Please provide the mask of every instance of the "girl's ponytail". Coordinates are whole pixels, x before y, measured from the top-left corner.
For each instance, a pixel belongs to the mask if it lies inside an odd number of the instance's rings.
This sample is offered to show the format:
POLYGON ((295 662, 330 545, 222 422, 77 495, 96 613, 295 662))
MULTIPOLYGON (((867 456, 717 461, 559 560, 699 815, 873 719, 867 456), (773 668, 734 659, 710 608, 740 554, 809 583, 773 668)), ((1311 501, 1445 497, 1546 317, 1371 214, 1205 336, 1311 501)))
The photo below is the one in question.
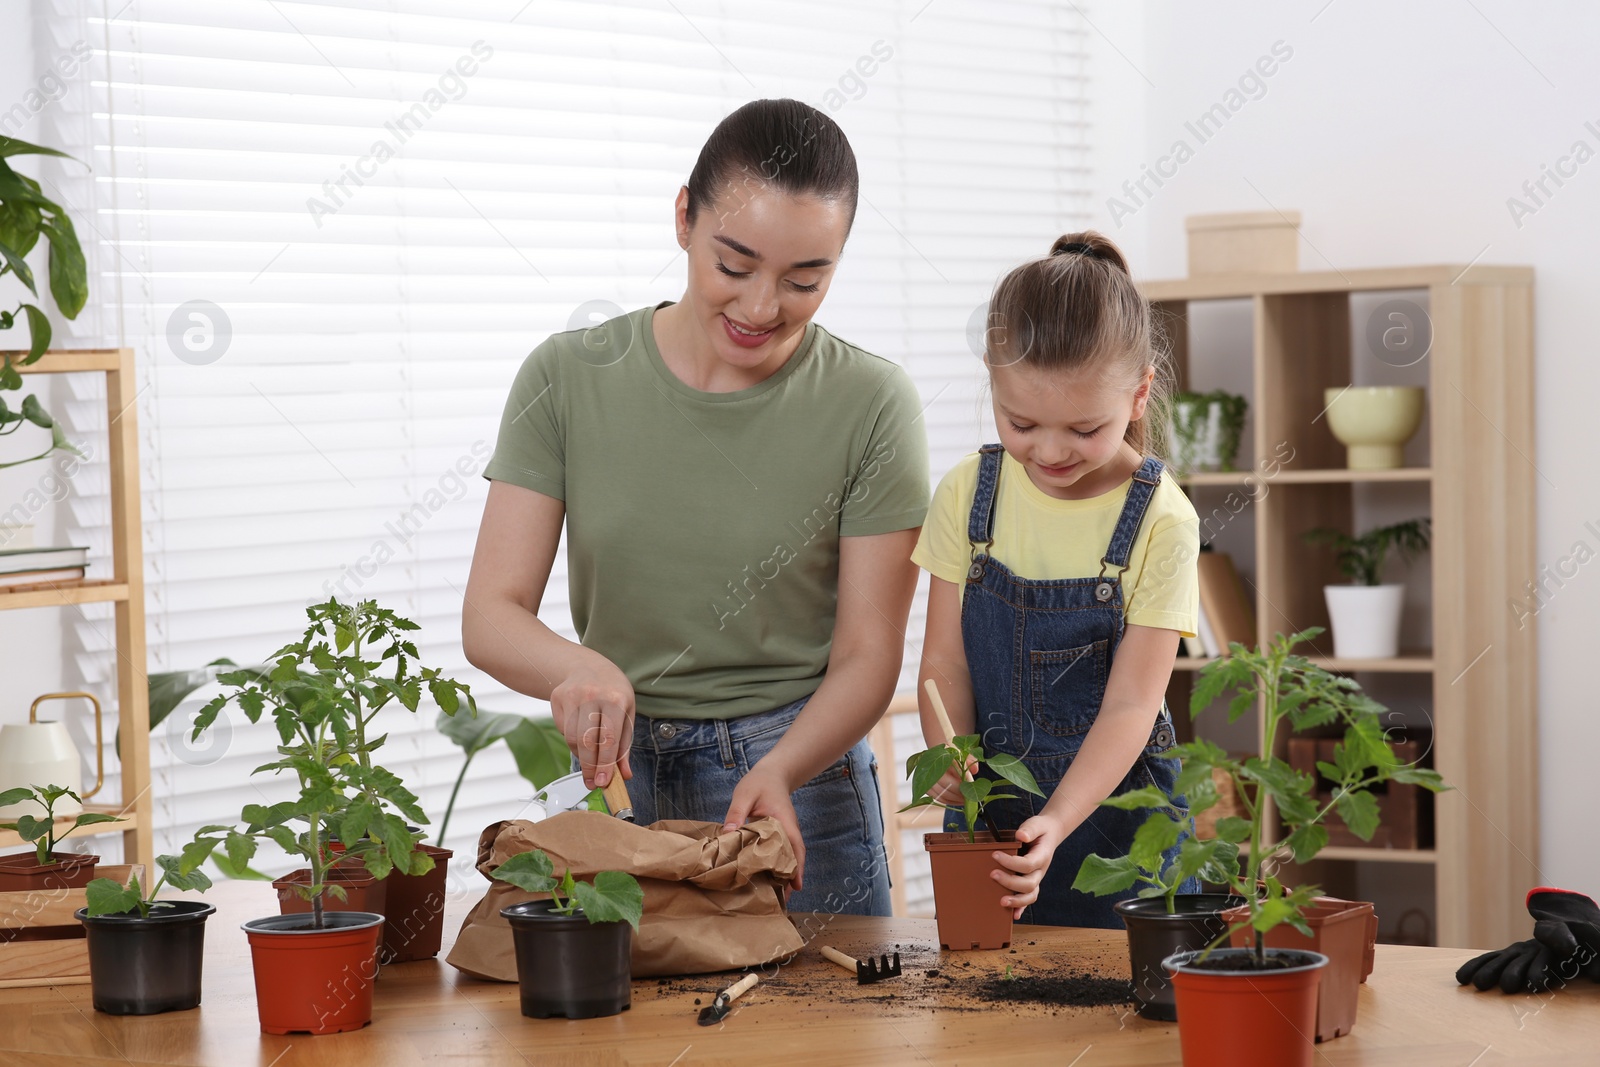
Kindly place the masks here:
POLYGON ((1172 381, 1171 359, 1154 326, 1149 305, 1133 283, 1125 256, 1110 239, 1095 230, 1063 234, 1054 241, 1047 256, 1017 266, 998 283, 990 302, 985 359, 991 369, 1021 363, 1046 371, 1076 372, 1092 368, 1127 379, 1130 388, 1153 367, 1155 371, 1145 415, 1129 424, 1125 439, 1143 455, 1163 455, 1172 381))

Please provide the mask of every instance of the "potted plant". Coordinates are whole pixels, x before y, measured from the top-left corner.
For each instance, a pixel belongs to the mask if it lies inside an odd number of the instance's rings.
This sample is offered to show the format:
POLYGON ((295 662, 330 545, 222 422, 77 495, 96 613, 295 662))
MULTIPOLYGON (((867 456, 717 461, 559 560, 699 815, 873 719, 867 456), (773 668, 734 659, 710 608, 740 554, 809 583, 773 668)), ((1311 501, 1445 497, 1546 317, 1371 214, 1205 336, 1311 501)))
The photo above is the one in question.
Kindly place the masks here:
POLYGON ((82 803, 75 791, 56 785, 37 786, 19 787, 0 792, 0 807, 32 800, 44 810, 44 818, 22 814, 15 821, 0 823, 0 829, 14 831, 26 842, 34 843, 30 850, 0 857, 0 892, 77 888, 85 887, 93 877, 100 856, 56 852, 56 845, 74 830, 90 825, 120 821, 116 816, 103 813, 79 812, 71 823, 57 832, 54 806, 63 796, 82 803))
POLYGON ((215 840, 190 843, 179 857, 164 855, 156 859, 162 872, 146 894, 135 876, 126 887, 109 878, 96 878, 86 886, 87 906, 75 912, 86 931, 94 1009, 112 1015, 142 1015, 187 1010, 201 1003, 205 922, 216 908, 202 901, 165 901, 157 899, 163 887, 202 892, 213 884, 200 867, 215 848, 215 840))
POLYGON ((235 703, 253 724, 269 711, 280 735, 279 758, 255 771, 293 771, 299 782, 298 798, 269 805, 247 804, 240 815, 245 827, 203 827, 195 840, 221 846, 232 868, 247 866, 263 836, 308 864, 304 874, 288 887, 309 909, 248 921, 262 1031, 328 1033, 360 1028, 368 1023, 383 915, 372 911, 337 911, 327 903, 349 899, 333 864, 356 859, 378 880, 392 873, 427 874, 433 863, 409 825, 427 821, 415 797, 393 773, 371 761, 385 737, 368 737, 375 716, 392 699, 414 712, 426 687, 442 711, 453 713, 462 706, 474 707, 469 689, 430 668, 410 669, 419 657, 414 645, 401 634, 417 626, 368 600, 350 607, 334 599, 306 608, 310 623, 300 639, 274 652, 269 669, 222 672, 216 679, 231 689, 209 702, 196 717, 193 738, 210 726, 224 707, 235 703), (363 658, 364 642, 389 640, 376 659, 363 658), (393 678, 377 674, 387 660, 394 660, 393 678))
POLYGON ((1263 714, 1262 755, 1238 759, 1204 738, 1174 747, 1184 765, 1175 786, 1181 791, 1200 787, 1219 768, 1232 779, 1249 816, 1243 865, 1226 882, 1247 903, 1227 917, 1250 944, 1239 948, 1189 950, 1170 957, 1185 1065, 1261 1063, 1310 1065, 1314 1053, 1310 1035, 1347 1033, 1354 1022, 1355 992, 1364 976, 1370 905, 1320 901, 1315 886, 1285 887, 1269 870, 1268 863, 1290 856, 1297 865, 1311 861, 1329 841, 1323 819, 1334 809, 1357 834, 1369 838, 1380 817, 1371 788, 1385 782, 1408 783, 1437 791, 1445 787, 1437 772, 1400 763, 1383 732, 1383 706, 1367 697, 1353 679, 1330 673, 1292 650, 1322 631, 1316 627, 1288 636, 1278 635, 1260 651, 1232 643, 1229 656, 1207 665, 1198 675, 1190 703, 1193 716, 1230 691, 1230 721, 1259 705, 1263 714), (1280 732, 1334 726, 1344 729, 1332 763, 1319 763, 1319 772, 1335 784, 1331 800, 1320 806, 1314 797, 1315 779, 1276 756, 1280 732), (1266 842, 1269 800, 1288 832, 1281 841, 1266 842), (1286 924, 1303 936, 1303 947, 1267 947, 1281 942, 1273 933, 1286 924))
POLYGON ((1430 541, 1430 520, 1425 517, 1374 529, 1356 538, 1326 527, 1314 528, 1303 535, 1308 542, 1332 546, 1337 567, 1351 584, 1324 586, 1325 598, 1332 627, 1335 656, 1341 658, 1390 658, 1398 655, 1400 622, 1404 595, 1404 584, 1380 584, 1380 576, 1389 552, 1394 549, 1404 563, 1428 549, 1430 541))
POLYGON ((510 923, 516 955, 522 1015, 535 1018, 559 1016, 575 1019, 617 1015, 631 1006, 631 946, 642 915, 644 896, 637 879, 622 871, 601 871, 588 883, 574 880, 569 868, 557 879, 549 855, 537 849, 510 857, 493 872, 493 877, 531 893, 550 893, 550 899, 524 902, 501 909, 500 914, 510 923))
POLYGON ((1016 840, 1014 831, 976 831, 976 824, 991 801, 1018 798, 1016 794, 995 791, 1006 788, 995 780, 974 775, 973 765, 985 766, 1006 782, 1036 796, 1044 796, 1028 768, 1017 757, 1001 753, 985 756, 978 735, 962 735, 909 756, 905 770, 912 783, 913 800, 901 812, 933 803, 962 815, 967 832, 924 834, 924 845, 930 856, 940 943, 943 949, 1008 948, 1011 939, 1012 911, 999 905, 1004 892, 992 878, 994 851, 1018 855, 1024 846, 1016 840), (960 768, 962 801, 958 806, 933 799, 928 792, 951 768, 960 768))
POLYGON ((1177 1017, 1172 985, 1161 963, 1176 952, 1207 947, 1225 935, 1229 926, 1222 913, 1246 902, 1233 893, 1180 893, 1178 889, 1193 877, 1210 884, 1226 885, 1238 874, 1239 844, 1248 838, 1249 824, 1243 817, 1227 816, 1217 820, 1212 838, 1200 838, 1196 832, 1196 817, 1218 803, 1219 793, 1210 776, 1187 788, 1188 810, 1180 809, 1155 785, 1107 798, 1101 805, 1126 810, 1153 809, 1135 835, 1129 854, 1107 857, 1092 853, 1084 861, 1072 885, 1076 890, 1101 896, 1125 892, 1142 882, 1135 898, 1118 901, 1113 907, 1127 927, 1136 1012, 1144 1018, 1172 1021, 1177 1017), (1165 854, 1182 838, 1176 857, 1168 862, 1165 854))
POLYGON ((1219 390, 1208 393, 1180 392, 1173 396, 1171 406, 1171 425, 1169 435, 1172 465, 1176 471, 1187 474, 1199 471, 1233 471, 1249 402, 1245 397, 1219 390))

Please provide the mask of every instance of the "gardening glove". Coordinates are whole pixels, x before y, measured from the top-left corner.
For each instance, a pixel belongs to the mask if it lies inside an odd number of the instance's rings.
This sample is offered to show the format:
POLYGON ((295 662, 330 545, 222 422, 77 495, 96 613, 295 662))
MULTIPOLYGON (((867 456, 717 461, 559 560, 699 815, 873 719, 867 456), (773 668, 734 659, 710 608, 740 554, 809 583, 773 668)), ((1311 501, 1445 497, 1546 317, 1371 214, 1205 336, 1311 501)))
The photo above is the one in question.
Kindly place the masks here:
POLYGON ((1534 938, 1557 959, 1563 961, 1560 976, 1569 979, 1580 975, 1600 983, 1600 908, 1592 898, 1576 892, 1547 887, 1539 887, 1529 892, 1527 899, 1528 910, 1535 919, 1534 938))
POLYGON ((1503 993, 1539 992, 1564 986, 1557 956, 1546 946, 1534 938, 1497 950, 1484 953, 1468 961, 1457 970, 1455 977, 1460 985, 1472 984, 1482 992, 1498 984, 1503 993))

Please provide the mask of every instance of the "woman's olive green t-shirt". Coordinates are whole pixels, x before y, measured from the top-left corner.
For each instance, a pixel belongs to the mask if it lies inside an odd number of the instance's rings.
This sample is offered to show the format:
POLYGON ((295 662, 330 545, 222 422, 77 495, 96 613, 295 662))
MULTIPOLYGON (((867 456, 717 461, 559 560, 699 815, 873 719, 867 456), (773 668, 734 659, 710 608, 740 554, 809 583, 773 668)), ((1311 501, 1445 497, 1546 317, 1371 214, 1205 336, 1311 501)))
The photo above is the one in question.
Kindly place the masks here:
POLYGON ((728 719, 768 711, 815 692, 825 672, 835 622, 840 539, 920 527, 930 502, 927 449, 918 393, 904 370, 809 323, 795 354, 773 375, 753 387, 726 393, 703 392, 686 385, 667 368, 655 346, 648 306, 589 329, 555 334, 527 356, 513 383, 486 476, 565 501, 569 604, 579 640, 622 668, 635 688, 638 712, 649 717, 728 719))

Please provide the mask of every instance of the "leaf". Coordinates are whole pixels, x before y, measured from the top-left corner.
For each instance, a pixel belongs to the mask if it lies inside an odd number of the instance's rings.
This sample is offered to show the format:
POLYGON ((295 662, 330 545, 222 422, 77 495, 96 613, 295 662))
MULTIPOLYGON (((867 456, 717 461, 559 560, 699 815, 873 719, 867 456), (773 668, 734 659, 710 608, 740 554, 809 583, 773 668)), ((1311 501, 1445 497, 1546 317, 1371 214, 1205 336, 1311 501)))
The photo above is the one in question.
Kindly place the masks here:
POLYGON ((1228 816, 1217 820, 1214 826, 1214 838, 1235 846, 1249 839, 1251 826, 1250 821, 1244 818, 1236 816, 1228 816))
POLYGON ((1038 785, 1034 776, 1021 759, 1009 754, 998 753, 986 758, 985 765, 995 773, 1027 792, 1040 797, 1045 795, 1038 785))
MULTIPOLYGON (((570 772, 571 753, 561 732, 550 719, 532 719, 516 716, 519 721, 505 739, 517 764, 519 773, 538 790, 570 772)), ((441 721, 473 721, 469 719, 445 718, 441 721)))
POLYGON ((1251 690, 1247 689, 1238 693, 1230 702, 1228 710, 1228 719, 1230 723, 1235 722, 1249 710, 1255 702, 1256 694, 1251 690))
POLYGON ((592 883, 577 882, 572 888, 572 894, 590 923, 625 921, 637 930, 642 917, 644 897, 642 888, 636 879, 627 873, 618 871, 602 871, 595 876, 592 883))
POLYGON ((14 272, 26 287, 37 297, 38 292, 31 269, 23 258, 5 245, 0 245, 0 259, 4 259, 4 266, 14 272))
MULTIPOLYGON (((169 872, 169 883, 173 878, 186 876, 191 872, 198 870, 212 854, 223 839, 200 837, 186 844, 181 851, 181 855, 173 872, 169 872)), ((166 867, 165 861, 173 857, 158 857, 157 862, 166 867)))
POLYGON ((1229 675, 1222 665, 1228 661, 1216 660, 1208 664, 1199 672, 1191 696, 1190 705, 1191 717, 1197 716, 1203 711, 1228 687, 1229 675))
POLYGON ((31 304, 24 303, 21 308, 26 314, 30 330, 30 347, 25 363, 34 361, 48 349, 53 335, 52 327, 46 314, 39 308, 31 304))
POLYGON ((1283 842, 1292 852, 1296 863, 1307 863, 1328 844, 1329 837, 1327 829, 1319 823, 1311 823, 1297 827, 1283 842))
POLYGON ((1454 788, 1445 784, 1441 776, 1431 769, 1409 766, 1403 766, 1390 772, 1388 778, 1395 782, 1420 786, 1434 792, 1449 790, 1454 788))
POLYGON ((1165 865, 1164 852, 1176 844, 1184 826, 1163 812, 1154 812, 1137 828, 1129 853, 1129 858, 1143 870, 1157 876, 1161 873, 1165 865))
POLYGON ((4 807, 34 798, 34 789, 27 787, 16 787, 0 792, 0 807, 4 807))
POLYGON ((86 303, 88 292, 86 261, 70 217, 59 213, 53 220, 42 222, 40 228, 50 243, 49 265, 51 293, 61 313, 68 319, 75 319, 86 303))
POLYGON ((33 144, 7 136, 0 136, 0 158, 26 154, 48 155, 79 162, 76 158, 58 150, 33 144))
POLYGON ((1124 810, 1136 810, 1150 808, 1164 808, 1171 805, 1171 800, 1156 785, 1153 785, 1111 796, 1100 802, 1100 806, 1109 807, 1124 810))
POLYGON ((133 879, 129 887, 124 887, 111 878, 92 879, 85 888, 85 893, 88 915, 93 916, 126 913, 140 906, 142 894, 138 886, 137 879, 133 879))
POLYGON ((41 216, 38 206, 30 201, 0 198, 0 243, 19 256, 25 257, 37 243, 41 216))
POLYGON ((928 792, 949 769, 955 765, 956 753, 948 746, 939 744, 913 756, 910 765, 912 792, 913 797, 919 799, 927 797, 928 792))
POLYGON ((549 856, 541 850, 535 849, 511 857, 494 870, 492 877, 532 893, 547 893, 556 888, 557 882, 549 856))
MULTIPOLYGON (((249 862, 254 856, 259 845, 253 836, 230 831, 224 843, 228 866, 235 871, 247 870, 249 862)), ((239 877, 225 869, 230 877, 239 877)))
POLYGON ((1378 827, 1380 819, 1380 814, 1376 798, 1371 793, 1364 791, 1345 791, 1336 796, 1335 805, 1336 809, 1350 831, 1363 841, 1370 840, 1378 827))
POLYGON ((1108 859, 1097 854, 1090 854, 1083 861, 1072 884, 1072 889, 1099 896, 1124 891, 1133 885, 1138 878, 1139 870, 1137 865, 1128 855, 1108 859))

